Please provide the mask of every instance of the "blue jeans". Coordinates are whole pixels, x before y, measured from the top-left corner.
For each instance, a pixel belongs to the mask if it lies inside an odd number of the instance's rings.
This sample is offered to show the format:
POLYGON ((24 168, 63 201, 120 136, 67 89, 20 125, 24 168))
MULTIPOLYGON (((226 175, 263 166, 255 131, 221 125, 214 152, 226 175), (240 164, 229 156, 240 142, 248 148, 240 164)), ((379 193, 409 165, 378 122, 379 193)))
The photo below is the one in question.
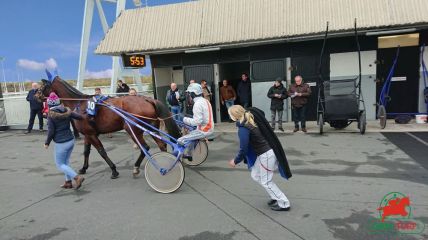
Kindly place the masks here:
POLYGON ((72 180, 75 176, 76 178, 77 174, 69 165, 69 161, 72 151, 74 147, 74 139, 71 140, 63 143, 55 143, 55 151, 54 155, 57 168, 62 171, 65 175, 66 182, 72 180))
POLYGON ((174 116, 173 117, 174 120, 180 120, 180 115, 176 115, 181 113, 181 107, 179 106, 171 106, 171 111, 174 116))
POLYGON ((227 110, 232 106, 234 105, 234 100, 227 100, 225 101, 225 105, 227 109, 227 110))
MULTIPOLYGON (((225 102, 224 100, 227 112, 228 113, 228 109, 232 106, 234 105, 234 100, 225 100, 225 102)), ((229 120, 231 120, 229 114, 228 115, 227 113, 229 120)))
POLYGON ((302 128, 306 128, 306 110, 306 106, 304 105, 301 107, 292 107, 292 109, 293 119, 295 124, 295 128, 299 128, 299 120, 302 128))

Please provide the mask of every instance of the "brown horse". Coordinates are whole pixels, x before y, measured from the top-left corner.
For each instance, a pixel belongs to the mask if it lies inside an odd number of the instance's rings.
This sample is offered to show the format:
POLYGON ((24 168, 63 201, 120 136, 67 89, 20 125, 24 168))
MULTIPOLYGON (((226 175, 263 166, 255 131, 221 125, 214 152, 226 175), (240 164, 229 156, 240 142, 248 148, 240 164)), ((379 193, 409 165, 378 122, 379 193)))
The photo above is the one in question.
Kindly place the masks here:
MULTIPOLYGON (((84 162, 83 166, 79 171, 80 174, 85 174, 88 168, 91 145, 95 147, 100 155, 106 162, 112 170, 111 179, 117 178, 119 174, 114 163, 109 158, 98 136, 100 134, 115 132, 125 129, 132 138, 134 142, 138 142, 147 149, 150 149, 144 139, 142 130, 136 127, 131 127, 137 139, 132 136, 131 130, 123 119, 106 107, 98 106, 98 110, 95 119, 95 124, 91 124, 86 113, 87 101, 94 95, 87 95, 82 93, 57 76, 50 81, 42 79, 42 84, 38 91, 37 95, 39 99, 43 99, 48 96, 53 91, 62 99, 62 103, 67 107, 74 109, 85 118, 82 120, 74 120, 77 130, 84 135, 84 162)), ((121 97, 108 98, 104 103, 113 105, 122 109, 127 112, 145 117, 140 119, 159 129, 160 123, 160 118, 163 118, 166 129, 171 136, 177 138, 181 135, 179 129, 174 120, 170 118, 171 114, 166 106, 158 100, 143 96, 125 96, 121 97)), ((140 166, 145 156, 142 150, 134 166, 134 175, 138 175, 140 166)), ((158 139, 153 137, 162 152, 167 150, 166 143, 158 139)))

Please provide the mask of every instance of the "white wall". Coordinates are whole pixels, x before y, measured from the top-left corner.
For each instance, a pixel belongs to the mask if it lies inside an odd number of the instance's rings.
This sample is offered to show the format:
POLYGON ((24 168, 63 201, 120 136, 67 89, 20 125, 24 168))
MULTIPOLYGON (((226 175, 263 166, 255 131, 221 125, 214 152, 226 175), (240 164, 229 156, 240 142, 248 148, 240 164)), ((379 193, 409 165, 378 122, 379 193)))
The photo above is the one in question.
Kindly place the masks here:
MULTIPOLYGON (((270 107, 271 103, 271 99, 267 97, 267 94, 270 88, 273 86, 274 82, 273 81, 271 82, 253 82, 251 83, 252 95, 252 106, 260 109, 264 111, 266 119, 270 122, 271 120, 271 112, 270 107)), ((289 118, 288 117, 289 113, 288 108, 288 100, 285 100, 284 103, 283 122, 287 122, 289 118)), ((289 86, 284 83, 283 83, 286 88, 287 86, 289 86)))
POLYGON ((185 85, 184 84, 184 77, 183 70, 173 70, 172 73, 172 81, 178 85, 179 86, 185 85))
POLYGON ((155 82, 156 87, 160 87, 169 86, 172 81, 172 68, 154 68, 155 82))
MULTIPOLYGON (((366 115, 368 120, 372 120, 376 119, 376 84, 374 80, 376 79, 376 64, 374 63, 376 60, 376 51, 374 50, 372 51, 361 51, 362 75, 362 93, 364 98, 366 110, 366 115)), ((330 54, 330 80, 345 79, 354 78, 358 76, 359 72, 358 56, 358 52, 347 52, 341 53, 330 54)))

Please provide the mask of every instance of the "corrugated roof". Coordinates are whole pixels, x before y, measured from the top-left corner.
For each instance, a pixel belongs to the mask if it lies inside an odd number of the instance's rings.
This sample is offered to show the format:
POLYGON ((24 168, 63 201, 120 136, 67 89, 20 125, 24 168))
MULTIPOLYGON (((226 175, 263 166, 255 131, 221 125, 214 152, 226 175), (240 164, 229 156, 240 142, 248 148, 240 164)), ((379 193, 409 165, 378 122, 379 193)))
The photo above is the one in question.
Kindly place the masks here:
POLYGON ((191 2, 128 10, 123 12, 98 46, 95 52, 98 54, 117 55, 124 52, 152 52, 177 49, 191 48, 274 39, 321 34, 324 30, 326 21, 330 22, 330 31, 338 32, 353 30, 354 18, 357 18, 359 29, 366 29, 387 28, 393 26, 400 26, 424 24, 428 24, 428 0, 200 0, 191 2))

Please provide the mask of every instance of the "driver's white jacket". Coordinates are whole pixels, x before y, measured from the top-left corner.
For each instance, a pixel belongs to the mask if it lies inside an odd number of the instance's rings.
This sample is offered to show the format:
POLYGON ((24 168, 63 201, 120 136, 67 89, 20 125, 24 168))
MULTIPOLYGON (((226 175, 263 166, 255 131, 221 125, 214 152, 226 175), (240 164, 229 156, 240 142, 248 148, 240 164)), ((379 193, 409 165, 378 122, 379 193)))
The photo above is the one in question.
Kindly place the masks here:
POLYGON ((214 121, 213 116, 212 107, 209 101, 202 97, 197 97, 192 100, 194 100, 193 111, 193 118, 184 117, 183 122, 187 124, 189 124, 187 125, 197 126, 197 130, 201 131, 206 135, 208 135, 214 132, 214 121))

